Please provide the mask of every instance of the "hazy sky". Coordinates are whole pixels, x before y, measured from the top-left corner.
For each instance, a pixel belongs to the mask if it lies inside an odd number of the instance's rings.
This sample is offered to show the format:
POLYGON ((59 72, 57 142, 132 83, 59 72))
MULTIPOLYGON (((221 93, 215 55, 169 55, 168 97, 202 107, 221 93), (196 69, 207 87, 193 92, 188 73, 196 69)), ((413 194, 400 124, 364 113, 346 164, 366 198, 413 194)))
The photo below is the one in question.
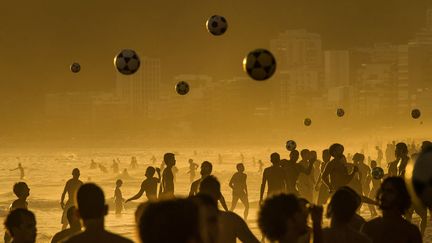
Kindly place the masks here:
POLYGON ((114 55, 123 48, 133 48, 142 56, 158 57, 162 59, 162 71, 165 79, 181 73, 202 73, 211 75, 217 78, 225 78, 242 75, 241 68, 241 60, 248 51, 257 47, 268 47, 270 39, 274 38, 285 29, 304 28, 322 35, 324 48, 343 48, 382 41, 400 43, 406 42, 425 22, 425 12, 430 1, 422 0, 273 0, 266 1, 258 0, 191 0, 187 1, 173 0, 97 0, 75 1, 43 0, 33 1, 3 1, 0 19, 0 51, 2 55, 0 62, 0 114, 7 116, 11 109, 15 112, 25 114, 38 104, 34 101, 42 94, 48 91, 106 89, 113 87, 115 72, 112 64, 114 55), (223 37, 212 37, 206 31, 204 25, 207 17, 214 14, 220 14, 225 16, 229 22, 228 32, 223 37), (70 73, 68 66, 73 60, 82 64, 82 72, 76 76, 70 73))

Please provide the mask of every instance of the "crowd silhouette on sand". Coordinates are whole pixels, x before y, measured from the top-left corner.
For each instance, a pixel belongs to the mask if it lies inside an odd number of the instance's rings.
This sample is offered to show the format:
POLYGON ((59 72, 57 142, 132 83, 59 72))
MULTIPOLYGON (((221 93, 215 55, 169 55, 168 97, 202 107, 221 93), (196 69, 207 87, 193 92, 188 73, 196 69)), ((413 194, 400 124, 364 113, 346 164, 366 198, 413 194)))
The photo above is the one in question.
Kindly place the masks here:
MULTIPOLYGON (((425 141, 419 149, 414 145, 408 146, 404 143, 389 143, 384 153, 377 145, 377 158, 366 162, 365 154, 361 153, 345 156, 342 144, 334 144, 322 152, 322 161, 318 159, 317 152, 305 149, 300 151, 292 150, 288 159, 281 158, 278 153, 271 153, 270 158, 271 166, 264 169, 262 161, 258 161, 262 179, 259 202, 258 224, 263 236, 260 241, 304 243, 308 242, 321 243, 422 243, 422 236, 425 232, 427 219, 427 208, 412 203, 404 178, 407 165, 413 162, 419 154, 432 151, 432 142, 425 141), (367 221, 358 213, 363 204, 368 207, 372 219, 367 221), (380 166, 387 167, 387 173, 379 177, 370 172, 380 166), (414 212, 421 216, 420 228, 410 222, 414 212), (323 228, 323 205, 326 205, 325 215, 330 221, 329 227, 323 228)), ((144 243, 233 243, 237 241, 251 243, 260 242, 249 228, 246 222, 249 210, 248 188, 243 153, 229 182, 229 186, 232 190, 232 203, 229 210, 221 191, 221 185, 217 178, 212 175, 213 164, 206 160, 199 165, 189 159, 190 192, 188 198, 175 198, 175 172, 176 159, 174 153, 166 153, 163 157, 163 170, 150 166, 146 169, 145 178, 137 194, 126 200, 122 197, 121 188, 123 181, 118 178, 114 195, 116 213, 120 213, 124 203, 139 199, 145 193, 148 200, 137 207, 135 213, 135 222, 139 239, 144 243), (239 200, 244 204, 243 218, 233 212, 239 200), (195 172, 200 167, 200 178, 195 181, 195 172), (219 209, 218 202, 222 205, 223 210, 219 209)), ((108 212, 104 193, 98 185, 91 183, 83 183, 80 179, 80 170, 76 167, 72 172, 72 178, 66 182, 60 201, 63 212, 61 220, 63 230, 53 236, 52 242, 82 243, 91 242, 133 242, 128 239, 108 231, 104 228, 104 219, 108 212)), ((28 208, 27 198, 31 191, 25 182, 18 182, 13 187, 13 191, 17 198, 12 204, 4 223, 6 230, 4 237, 5 242, 24 243, 36 242, 36 217, 28 208)), ((112 170, 119 172, 118 159, 113 161, 112 170)), ((90 168, 106 170, 92 160, 90 168)), ((129 168, 138 168, 138 161, 134 157, 129 168)), ((19 164, 18 168, 24 177, 24 168, 19 164)), ((222 164, 222 157, 219 153, 218 158, 222 164)), ((151 163, 156 164, 154 156, 151 163)))

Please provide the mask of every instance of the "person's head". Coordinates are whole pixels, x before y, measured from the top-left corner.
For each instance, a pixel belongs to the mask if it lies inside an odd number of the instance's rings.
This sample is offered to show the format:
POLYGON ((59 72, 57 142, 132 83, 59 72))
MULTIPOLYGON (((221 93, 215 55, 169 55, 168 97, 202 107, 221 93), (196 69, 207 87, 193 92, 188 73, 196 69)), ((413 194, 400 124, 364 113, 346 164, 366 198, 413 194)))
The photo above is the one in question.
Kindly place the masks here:
POLYGON ((380 207, 384 212, 390 210, 397 210, 401 215, 405 213, 411 206, 411 199, 408 191, 404 181, 401 177, 388 177, 383 181, 379 190, 378 190, 376 198, 380 205, 380 207))
POLYGON ((422 152, 426 152, 426 150, 432 150, 432 142, 430 141, 423 141, 421 146, 421 150, 422 152))
POLYGON ((203 179, 200 184, 199 191, 201 193, 207 195, 211 197, 216 201, 220 199, 221 197, 221 188, 220 183, 216 177, 210 175, 203 179))
POLYGON ((356 164, 363 163, 365 158, 365 156, 363 154, 359 153, 355 153, 352 159, 354 160, 352 161, 356 164))
POLYGON ((371 168, 373 168, 377 167, 377 162, 375 160, 371 160, 370 164, 371 168))
POLYGON ((36 234, 37 232, 35 215, 30 211, 26 209, 19 208, 10 212, 7 216, 4 223, 6 229, 9 233, 12 238, 13 238, 13 242, 22 243, 34 243, 36 240, 36 234))
POLYGON ((71 206, 67 211, 67 219, 69 223, 70 226, 71 224, 71 227, 81 227, 80 221, 77 215, 75 206, 71 206))
POLYGON ((335 158, 339 158, 342 157, 344 150, 344 149, 343 145, 335 143, 336 144, 331 145, 329 149, 329 152, 331 156, 335 158))
POLYGON ((336 191, 333 195, 327 207, 327 217, 332 219, 333 222, 337 222, 343 224, 347 224, 352 218, 355 215, 356 211, 360 205, 361 201, 360 197, 355 191, 348 187, 342 187, 336 191))
POLYGON ((301 154, 300 152, 302 160, 309 160, 310 156, 310 151, 308 149, 305 149, 301 150, 301 154))
POLYGON ((326 149, 322 151, 322 158, 324 162, 329 162, 331 160, 331 156, 329 150, 330 149, 326 149))
POLYGON ((116 182, 116 186, 119 187, 121 187, 123 183, 124 182, 120 179, 119 178, 116 182))
POLYGON ((238 163, 236 166, 237 171, 242 173, 243 172, 245 171, 245 168, 243 163, 238 163))
POLYGON ((140 239, 144 243, 168 243, 172 242, 185 243, 203 243, 200 227, 200 215, 199 206, 191 200, 187 199, 173 199, 175 200, 170 200, 155 202, 150 202, 145 208, 140 218, 138 227, 140 239))
POLYGON ((171 167, 175 165, 176 164, 175 155, 172 153, 165 153, 164 156, 164 163, 169 167, 171 167))
POLYGON ((78 190, 76 196, 76 201, 75 205, 77 206, 79 217, 84 221, 94 219, 103 219, 105 215, 107 215, 108 211, 108 207, 105 203, 105 199, 104 194, 101 188, 95 184, 91 183, 86 183, 81 186, 78 190))
POLYGON ((22 167, 21 163, 18 163, 18 167, 22 167))
POLYGON ((294 150, 290 152, 290 161, 293 162, 297 162, 299 158, 299 152, 296 150, 294 150))
POLYGON ((13 187, 13 191, 16 196, 21 199, 26 199, 29 195, 30 190, 28 186, 25 182, 17 182, 19 183, 15 183, 13 187))
POLYGON ((273 153, 272 153, 270 157, 270 160, 273 165, 279 165, 280 163, 280 157, 279 153, 275 153, 277 152, 273 153))
POLYGON ((188 162, 190 164, 194 163, 193 162, 193 159, 189 159, 188 162))
POLYGON ((78 168, 74 168, 72 172, 72 175, 74 179, 78 179, 80 176, 80 170, 78 168))
POLYGON ((408 148, 406 144, 404 143, 399 143, 397 144, 396 145, 395 154, 396 158, 401 158, 405 156, 407 156, 408 152, 408 148))
POLYGON ((307 219, 296 196, 291 194, 289 195, 282 194, 273 196, 265 200, 259 211, 258 222, 259 227, 263 234, 271 241, 279 241, 286 238, 287 236, 298 237, 306 233, 307 231, 307 219))
POLYGON ((154 176, 155 172, 156 171, 154 167, 150 166, 148 167, 147 168, 145 174, 146 177, 148 178, 152 178, 154 176))
POLYGON ((200 173, 202 176, 207 176, 211 174, 212 172, 212 164, 208 161, 204 161, 203 163, 202 161, 200 173))

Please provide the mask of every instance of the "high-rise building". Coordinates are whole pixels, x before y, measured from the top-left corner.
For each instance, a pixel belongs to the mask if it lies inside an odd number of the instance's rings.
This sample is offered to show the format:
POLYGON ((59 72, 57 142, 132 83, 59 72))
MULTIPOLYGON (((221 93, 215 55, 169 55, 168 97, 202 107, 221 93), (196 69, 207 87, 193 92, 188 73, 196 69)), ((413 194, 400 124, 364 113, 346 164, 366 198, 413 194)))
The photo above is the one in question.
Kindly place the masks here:
POLYGON ((271 40, 270 45, 270 49, 277 59, 278 65, 278 70, 285 70, 291 67, 296 66, 322 67, 322 51, 321 36, 315 33, 311 33, 301 29, 299 30, 288 30, 282 33, 275 39, 271 40))
POLYGON ((129 103, 130 111, 134 117, 148 117, 148 105, 159 97, 159 87, 161 80, 161 64, 159 59, 145 57, 141 59, 141 65, 139 70, 134 75, 123 75, 119 73, 117 74, 116 85, 116 92, 117 96, 129 103))
POLYGON ((350 71, 349 56, 349 52, 345 50, 337 50, 333 51, 325 51, 324 56, 324 64, 325 82, 325 86, 328 88, 343 86, 348 86, 350 83, 350 71))
POLYGON ((430 8, 427 10, 426 19, 426 28, 430 30, 432 30, 432 8, 430 8))

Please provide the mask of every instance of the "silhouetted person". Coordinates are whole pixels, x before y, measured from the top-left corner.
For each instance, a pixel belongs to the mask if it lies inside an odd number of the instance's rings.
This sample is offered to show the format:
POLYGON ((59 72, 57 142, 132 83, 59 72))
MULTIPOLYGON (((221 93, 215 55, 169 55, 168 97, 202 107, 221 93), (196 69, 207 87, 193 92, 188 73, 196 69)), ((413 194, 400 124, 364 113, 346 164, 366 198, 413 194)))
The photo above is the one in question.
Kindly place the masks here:
MULTIPOLYGON (((381 185, 381 179, 374 179, 371 175, 371 173, 369 173, 370 180, 372 183, 372 187, 369 193, 369 195, 366 195, 370 198, 376 198, 376 196, 377 192, 381 185)), ((368 205, 369 209, 371 212, 371 216, 374 217, 377 215, 376 209, 374 205, 368 205)), ((377 167, 377 162, 373 160, 371 162, 371 171, 375 168, 377 167)))
POLYGON ((25 182, 19 182, 14 184, 13 189, 14 194, 18 197, 17 198, 10 206, 10 210, 13 210, 18 208, 22 208, 27 209, 28 207, 28 202, 26 201, 29 195, 30 191, 30 190, 28 186, 25 182))
POLYGON ((406 144, 404 143, 398 143, 396 146, 395 150, 395 154, 396 160, 390 163, 389 162, 388 172, 389 176, 400 176, 404 177, 405 173, 406 167, 410 159, 408 156, 408 148, 406 144))
POLYGON ((119 165, 115 159, 114 159, 111 167, 113 171, 113 173, 117 174, 118 172, 119 174, 119 165))
POLYGON ((272 164, 272 166, 268 167, 264 170, 262 180, 260 192, 260 199, 259 203, 261 204, 263 200, 266 184, 268 184, 267 195, 267 197, 276 194, 284 192, 286 188, 285 175, 284 171, 281 167, 280 164, 281 163, 280 159, 280 155, 277 153, 272 153, 270 157, 270 160, 272 164))
POLYGON ((360 205, 358 195, 356 198, 355 192, 347 189, 343 187, 341 187, 334 193, 327 208, 327 217, 331 219, 330 227, 323 230, 323 234, 325 242, 340 243, 368 243, 372 242, 367 236, 355 229, 351 227, 350 222, 355 217, 356 211, 360 205))
POLYGON ((189 162, 189 171, 186 173, 190 175, 190 183, 192 183, 194 181, 196 173, 197 168, 199 167, 198 164, 194 163, 193 159, 189 159, 188 164, 189 162))
POLYGON ((18 163, 18 167, 14 169, 9 170, 12 171, 19 170, 20 172, 20 179, 23 180, 25 176, 24 169, 21 164, 22 163, 18 163))
POLYGON ((324 171, 322 174, 322 180, 324 184, 328 187, 330 193, 334 192, 340 187, 347 185, 352 179, 355 174, 358 170, 358 168, 354 166, 353 172, 349 175, 347 168, 347 164, 345 156, 343 155, 344 147, 340 144, 332 144, 329 149, 330 154, 333 158, 327 165, 324 169, 324 171))
POLYGON ((76 208, 73 206, 69 208, 67 212, 67 216, 70 227, 55 234, 51 240, 51 243, 59 243, 64 241, 72 236, 81 232, 81 224, 76 212, 76 208))
MULTIPOLYGON (((13 201, 11 205, 10 206, 9 210, 12 211, 19 208, 26 209, 28 208, 28 204, 27 199, 29 195, 30 190, 25 182, 19 182, 14 184, 13 189, 14 194, 17 196, 17 199, 13 201)), ((11 237, 9 233, 6 231, 4 237, 4 242, 8 243, 9 242, 11 241, 11 237)))
MULTIPOLYGON (((201 178, 193 182, 191 185, 189 196, 193 196, 198 194, 200 185, 203 179, 207 178, 206 177, 211 175, 213 166, 212 165, 209 161, 204 161, 201 165, 201 171, 200 169, 201 178)), ((221 195, 218 200, 221 204, 223 208, 227 211, 228 211, 228 207, 227 206, 224 198, 222 194, 221 195)))
MULTIPOLYGON (((315 182, 314 181, 313 167, 314 163, 317 159, 316 156, 316 152, 314 157, 312 153, 312 152, 306 149, 305 149, 300 152, 302 160, 296 163, 303 168, 300 172, 298 176, 297 183, 297 187, 300 195, 305 198, 309 201, 313 201, 313 190, 315 182), (304 171, 305 173, 300 173, 304 171)), ((287 177, 287 181, 291 178, 287 177)), ((289 190, 288 193, 290 193, 289 190)), ((298 168, 301 169, 300 167, 298 168)))
POLYGON ((105 166, 100 163, 99 162, 98 166, 100 170, 104 173, 108 173, 108 171, 105 166))
POLYGON ((150 160, 151 160, 152 164, 155 165, 157 161, 156 157, 153 155, 150 160))
POLYGON ((138 164, 137 160, 135 156, 134 155, 131 159, 131 162, 129 167, 130 169, 134 169, 138 168, 138 164))
POLYGON ((78 190, 76 196, 76 201, 78 214, 83 223, 85 230, 82 232, 73 236, 66 241, 66 243, 80 243, 107 242, 130 243, 133 242, 121 236, 112 233, 105 230, 104 225, 104 218, 108 213, 108 207, 105 203, 105 198, 102 189, 96 185, 91 183, 88 183, 81 186, 78 190))
POLYGON ((218 154, 218 163, 221 164, 223 163, 223 159, 221 154, 218 154))
MULTIPOLYGON (((258 225, 264 236, 273 242, 286 243, 297 243, 304 235, 308 233, 307 220, 307 215, 304 211, 304 209, 295 195, 291 194, 280 194, 269 197, 265 200, 259 211, 258 218, 258 225)), ((321 207, 312 206, 310 209, 312 218, 314 235, 314 242, 322 242, 321 235, 322 209, 321 207)))
POLYGON ((259 170, 258 168, 258 173, 262 173, 263 172, 263 168, 264 164, 263 164, 262 160, 258 160, 259 170))
MULTIPOLYGON (((238 238, 241 242, 250 243, 257 243, 259 242, 255 236, 252 233, 243 219, 236 214, 232 212, 227 212, 218 210, 219 235, 218 242, 223 243, 235 243, 238 238)), ((200 185, 200 193, 207 195, 211 197, 216 201, 220 200, 221 196, 220 185, 219 181, 213 176, 210 175, 203 179, 200 185)))
POLYGON ((129 174, 127 169, 125 167, 122 172, 119 176, 119 178, 125 179, 125 180, 133 178, 129 175, 129 174))
MULTIPOLYGON (((322 181, 322 175, 324 171, 324 170, 331 158, 331 156, 328 149, 324 149, 322 153, 322 157, 323 161, 320 166, 320 174, 317 180, 315 188, 318 192, 317 205, 322 205, 326 203, 330 195, 329 192, 328 188, 322 181)), ((330 178, 326 178, 327 181, 330 178)))
POLYGON ((139 235, 142 243, 207 243, 203 239, 201 228, 203 228, 202 222, 200 216, 200 210, 199 205, 192 200, 188 199, 175 199, 164 201, 147 203, 144 207, 138 225, 139 235))
POLYGON ((388 177, 383 182, 378 192, 377 197, 383 216, 374 219, 366 223, 363 228, 363 232, 375 243, 422 243, 422 238, 419 229, 414 225, 405 220, 402 216, 409 208, 411 204, 411 199, 403 179, 399 177, 388 177))
POLYGON ((164 160, 163 162, 166 166, 167 167, 163 170, 161 183, 159 197, 164 198, 173 198, 174 196, 174 176, 172 170, 173 166, 175 166, 176 162, 175 155, 172 153, 167 153, 165 154, 164 155, 164 160))
POLYGON ((363 154, 359 153, 355 153, 353 157, 353 165, 357 167, 358 169, 353 178, 349 184, 349 186, 355 190, 359 195, 363 195, 363 192, 367 193, 366 195, 368 195, 370 189, 368 187, 365 192, 365 180, 367 176, 370 171, 370 168, 364 163, 365 157, 363 154))
POLYGON ((122 187, 123 181, 120 179, 119 178, 116 182, 116 186, 114 194, 115 209, 115 213, 117 214, 121 214, 122 210, 123 210, 123 206, 124 198, 122 197, 122 193, 120 189, 121 185, 122 187))
POLYGON ((127 202, 124 203, 135 200, 139 199, 143 194, 145 191, 148 200, 153 201, 157 199, 157 187, 159 182, 160 184, 161 177, 159 168, 155 169, 156 168, 150 166, 148 167, 147 167, 145 175, 146 179, 142 182, 140 190, 136 195, 125 201, 127 202), (154 177, 155 172, 157 172, 158 178, 154 177))
POLYGON ((244 220, 247 220, 249 209, 248 191, 247 188, 247 175, 244 173, 245 169, 243 163, 240 163, 236 165, 237 171, 230 179, 229 185, 233 190, 232 204, 231 207, 230 211, 233 211, 236 207, 237 203, 239 199, 243 204, 245 208, 244 211, 244 220))
POLYGON ((31 211, 21 208, 17 208, 19 209, 12 210, 7 216, 4 223, 6 229, 8 233, 12 238, 11 242, 16 243, 32 243, 36 242, 36 231, 37 233, 35 215, 31 211))
POLYGON ((375 148, 377 151, 377 157, 376 162, 379 163, 377 164, 381 166, 382 165, 383 155, 383 151, 379 148, 381 147, 377 146, 375 148))
POLYGON ((78 189, 83 183, 79 180, 80 174, 80 172, 78 168, 74 168, 76 169, 73 169, 72 174, 73 177, 66 182, 63 192, 61 196, 60 204, 62 209, 63 209, 63 213, 61 222, 63 226, 62 227, 63 231, 67 227, 68 223, 67 218, 67 210, 74 205, 74 202, 73 202, 75 194, 78 189), (66 192, 68 195, 68 199, 65 205, 65 203, 64 203, 66 192))
POLYGON ((93 159, 91 160, 90 169, 94 169, 98 168, 98 165, 93 159))
POLYGON ((312 171, 314 161, 310 160, 308 156, 309 156, 309 150, 303 150, 303 158, 308 165, 306 167, 299 163, 296 163, 299 157, 299 154, 297 150, 293 150, 290 154, 290 160, 285 159, 281 161, 281 165, 284 172, 284 178, 286 185, 286 192, 296 194, 294 195, 299 195, 298 186, 297 188, 298 180, 300 174, 310 175, 312 171))
POLYGON ((241 163, 244 163, 244 156, 242 152, 240 155, 240 159, 241 163))

